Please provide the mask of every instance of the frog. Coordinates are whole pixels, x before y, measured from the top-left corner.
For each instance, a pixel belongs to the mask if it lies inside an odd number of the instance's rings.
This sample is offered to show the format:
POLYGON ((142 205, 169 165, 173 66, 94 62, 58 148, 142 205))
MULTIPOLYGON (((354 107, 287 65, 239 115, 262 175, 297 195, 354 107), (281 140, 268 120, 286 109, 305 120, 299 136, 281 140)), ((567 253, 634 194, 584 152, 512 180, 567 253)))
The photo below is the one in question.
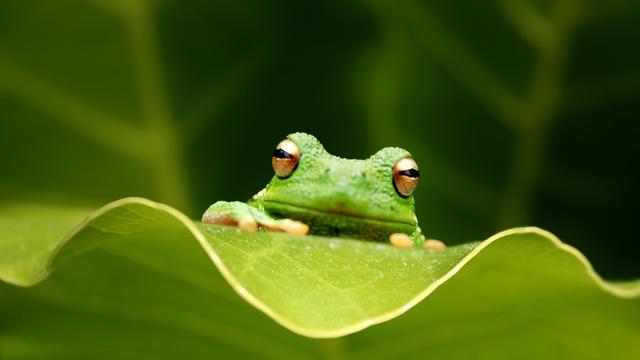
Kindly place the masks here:
POLYGON ((315 136, 301 132, 296 132, 289 135, 277 145, 272 155, 272 166, 275 174, 263 189, 246 202, 234 201, 218 201, 211 205, 203 215, 202 222, 206 224, 233 226, 246 231, 277 231, 298 235, 314 235, 384 242, 399 248, 425 248, 439 250, 446 246, 438 240, 427 240, 418 224, 413 194, 420 180, 420 172, 416 162, 407 150, 397 147, 385 147, 366 159, 348 159, 329 154, 315 136))

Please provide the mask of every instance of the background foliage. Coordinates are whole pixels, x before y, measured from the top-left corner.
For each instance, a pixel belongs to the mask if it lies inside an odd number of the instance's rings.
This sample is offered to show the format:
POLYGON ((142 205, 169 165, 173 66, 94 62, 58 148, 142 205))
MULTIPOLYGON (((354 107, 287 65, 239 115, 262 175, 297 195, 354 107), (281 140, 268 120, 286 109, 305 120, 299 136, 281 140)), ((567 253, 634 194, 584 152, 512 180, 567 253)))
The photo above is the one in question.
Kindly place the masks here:
POLYGON ((123 196, 138 195, 168 203, 195 218, 213 201, 246 199, 261 188, 272 174, 269 158, 274 145, 288 133, 300 130, 315 134, 332 153, 346 157, 367 157, 383 146, 396 145, 409 149, 422 167, 423 182, 416 195, 419 219, 428 235, 451 244, 479 240, 510 226, 535 225, 545 228, 584 252, 606 278, 640 277, 635 223, 640 202, 638 161, 639 147, 640 46, 637 26, 640 4, 634 0, 596 1, 591 0, 463 2, 354 0, 309 3, 285 0, 229 2, 28 0, 0 2, 0 203, 24 201, 94 207, 123 196))
POLYGON ((488 3, 433 1, 325 1, 314 4, 294 1, 192 2, 165 1, 31 1, 27 3, 7 1, 0 3, 0 152, 1 156, 0 199, 79 203, 93 207, 123 196, 141 195, 172 204, 195 218, 215 199, 247 199, 272 176, 269 159, 272 146, 288 133, 299 130, 314 133, 330 152, 346 157, 366 157, 385 145, 400 145, 410 150, 423 168, 424 182, 417 194, 418 214, 429 236, 455 243, 481 239, 505 227, 533 224, 546 228, 585 252, 602 274, 613 277, 640 276, 631 247, 637 250, 634 221, 640 201, 638 164, 640 46, 636 40, 640 5, 634 1, 499 1, 488 3))

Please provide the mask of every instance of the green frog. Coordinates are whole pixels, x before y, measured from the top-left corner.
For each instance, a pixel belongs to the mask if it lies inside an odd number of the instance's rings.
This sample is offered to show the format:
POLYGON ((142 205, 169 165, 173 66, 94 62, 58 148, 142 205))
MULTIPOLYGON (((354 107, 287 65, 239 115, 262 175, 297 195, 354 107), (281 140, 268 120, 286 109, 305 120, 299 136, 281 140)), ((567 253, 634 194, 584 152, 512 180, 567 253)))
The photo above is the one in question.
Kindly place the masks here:
POLYGON ((310 233, 318 235, 388 242, 397 247, 422 247, 434 249, 444 249, 444 244, 436 240, 426 240, 419 226, 415 213, 413 193, 419 183, 420 173, 418 166, 408 151, 397 147, 383 148, 368 159, 345 159, 329 154, 314 136, 300 132, 291 134, 277 145, 272 156, 272 164, 275 174, 267 186, 252 197, 247 203, 219 201, 210 206, 203 216, 202 223, 236 226, 243 230, 254 231, 261 229, 302 235, 310 233))

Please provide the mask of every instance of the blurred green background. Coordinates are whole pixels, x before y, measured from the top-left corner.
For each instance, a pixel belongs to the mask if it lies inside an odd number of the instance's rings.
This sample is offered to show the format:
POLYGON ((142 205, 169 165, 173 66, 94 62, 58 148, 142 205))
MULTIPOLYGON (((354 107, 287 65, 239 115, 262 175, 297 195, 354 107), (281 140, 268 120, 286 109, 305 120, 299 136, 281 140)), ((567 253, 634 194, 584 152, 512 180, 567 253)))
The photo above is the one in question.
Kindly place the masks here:
POLYGON ((612 278, 640 277, 636 223, 640 210, 639 171, 640 129, 640 3, 634 0, 598 1, 593 0, 464 2, 367 0, 306 2, 294 1, 65 1, 0 1, 0 202, 34 202, 61 203, 94 208, 124 196, 142 196, 173 205, 195 219, 215 200, 245 200, 264 186, 272 174, 270 159, 273 147, 289 132, 306 131, 316 135, 331 154, 364 159, 384 146, 401 146, 412 152, 424 175, 416 196, 418 216, 426 234, 451 244, 480 240, 508 227, 526 225, 541 226, 583 251, 602 275, 612 278))

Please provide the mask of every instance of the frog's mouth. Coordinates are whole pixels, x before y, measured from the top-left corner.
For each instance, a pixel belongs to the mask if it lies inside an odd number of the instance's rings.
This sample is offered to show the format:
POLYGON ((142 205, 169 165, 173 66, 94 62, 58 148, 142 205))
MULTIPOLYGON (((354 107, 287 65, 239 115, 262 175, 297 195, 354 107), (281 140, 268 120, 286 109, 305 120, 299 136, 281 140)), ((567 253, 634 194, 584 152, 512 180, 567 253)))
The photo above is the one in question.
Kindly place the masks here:
POLYGON ((397 232, 412 233, 417 224, 415 219, 411 219, 403 220, 357 213, 352 212, 340 209, 320 209, 308 206, 273 200, 263 200, 263 203, 268 211, 276 214, 281 217, 285 217, 304 222, 311 226, 312 230, 316 228, 350 229, 356 232, 367 232, 368 228, 378 232, 397 232))

